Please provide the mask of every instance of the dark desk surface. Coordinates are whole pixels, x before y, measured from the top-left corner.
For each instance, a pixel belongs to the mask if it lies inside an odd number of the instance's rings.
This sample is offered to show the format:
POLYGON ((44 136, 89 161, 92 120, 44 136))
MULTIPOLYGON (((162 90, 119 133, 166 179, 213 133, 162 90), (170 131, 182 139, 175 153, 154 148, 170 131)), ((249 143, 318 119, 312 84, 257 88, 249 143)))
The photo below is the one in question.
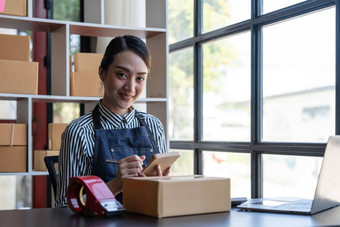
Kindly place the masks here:
POLYGON ((159 219, 130 213, 125 213, 120 216, 113 216, 102 218, 87 217, 74 214, 69 208, 46 208, 23 210, 4 210, 0 211, 0 226, 21 227, 27 226, 31 227, 42 226, 56 226, 60 227, 73 226, 94 226, 98 227, 113 226, 165 226, 196 226, 194 227, 202 226, 206 227, 219 226, 259 226, 264 227, 268 226, 273 227, 286 226, 284 227, 301 226, 340 226, 340 207, 337 207, 311 216, 305 215, 296 215, 240 211, 239 209, 234 209, 230 212, 187 216, 175 217, 159 219))

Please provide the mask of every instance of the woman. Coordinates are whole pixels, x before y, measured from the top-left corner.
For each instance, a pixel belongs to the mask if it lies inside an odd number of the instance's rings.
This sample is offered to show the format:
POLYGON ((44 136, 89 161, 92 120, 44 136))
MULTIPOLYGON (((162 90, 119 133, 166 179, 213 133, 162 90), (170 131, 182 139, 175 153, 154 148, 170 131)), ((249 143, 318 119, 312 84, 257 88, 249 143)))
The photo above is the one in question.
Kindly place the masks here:
MULTIPOLYGON (((147 163, 150 157, 155 153, 165 153, 166 149, 163 126, 157 118, 149 114, 140 112, 132 107, 134 103, 143 92, 151 65, 151 55, 144 42, 139 38, 132 36, 115 37, 107 47, 99 69, 99 75, 104 87, 104 95, 93 111, 72 121, 63 133, 59 159, 59 176, 56 205, 58 207, 65 206, 67 202, 66 195, 69 178, 73 176, 94 175, 98 176, 104 180, 117 199, 121 201, 122 178, 129 176, 144 176, 142 172, 142 165, 147 163), (105 161, 111 159, 120 161, 119 167, 105 161)), ((163 174, 158 165, 156 170, 158 175, 169 175, 170 167, 163 174)))

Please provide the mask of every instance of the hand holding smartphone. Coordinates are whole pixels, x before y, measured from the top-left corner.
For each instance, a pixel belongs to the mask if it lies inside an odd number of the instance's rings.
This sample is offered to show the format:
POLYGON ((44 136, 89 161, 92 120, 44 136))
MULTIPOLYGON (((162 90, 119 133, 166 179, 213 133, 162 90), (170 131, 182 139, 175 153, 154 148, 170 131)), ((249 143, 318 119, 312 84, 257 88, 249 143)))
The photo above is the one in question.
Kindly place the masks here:
POLYGON ((155 168, 157 164, 161 167, 161 171, 163 172, 175 162, 180 156, 181 155, 177 152, 171 152, 167 153, 163 153, 155 154, 150 158, 148 165, 146 165, 142 172, 147 176, 157 176, 156 169, 157 168, 155 168))

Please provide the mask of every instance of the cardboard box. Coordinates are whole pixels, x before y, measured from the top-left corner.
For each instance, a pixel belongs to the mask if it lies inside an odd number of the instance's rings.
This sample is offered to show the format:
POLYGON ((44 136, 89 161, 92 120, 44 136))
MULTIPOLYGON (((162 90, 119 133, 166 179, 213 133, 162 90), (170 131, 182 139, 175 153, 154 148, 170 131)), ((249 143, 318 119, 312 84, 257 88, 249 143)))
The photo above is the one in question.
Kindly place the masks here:
POLYGON ((130 177, 123 179, 123 205, 127 211, 160 218, 165 217, 187 215, 207 213, 230 211, 231 207, 230 192, 230 178, 210 177, 196 175, 194 176, 155 177, 134 178, 130 177))
POLYGON ((50 123, 48 126, 48 149, 54 151, 60 151, 62 133, 63 133, 66 128, 68 124, 66 123, 50 123))
POLYGON ((73 72, 71 73, 70 82, 70 95, 72 96, 76 96, 97 97, 102 97, 103 95, 103 90, 100 78, 99 77, 98 73, 88 72, 73 72))
POLYGON ((28 62, 22 61, 6 60, 0 59, 0 93, 5 93, 28 94, 38 94, 38 62, 28 62))
POLYGON ((34 150, 34 158, 33 169, 37 171, 47 171, 47 169, 44 161, 44 157, 47 156, 52 156, 59 155, 59 151, 41 150, 34 150))
POLYGON ((3 146, 27 146, 27 124, 20 124, 12 123, 14 124, 8 123, 0 123, 0 135, 1 133, 0 140, 0 145, 3 146))
POLYGON ((26 172, 27 170, 27 146, 0 146, 0 172, 26 172))
POLYGON ((99 68, 100 64, 103 57, 103 54, 93 53, 77 53, 75 54, 74 55, 74 72, 92 72, 97 74, 98 76, 99 68))
POLYGON ((0 14, 14 15, 17 16, 27 16, 27 0, 1 0, 0 3, 0 14))
POLYGON ((26 61, 30 61, 30 36, 10 35, 8 35, 0 34, 0 59, 11 60, 26 61))

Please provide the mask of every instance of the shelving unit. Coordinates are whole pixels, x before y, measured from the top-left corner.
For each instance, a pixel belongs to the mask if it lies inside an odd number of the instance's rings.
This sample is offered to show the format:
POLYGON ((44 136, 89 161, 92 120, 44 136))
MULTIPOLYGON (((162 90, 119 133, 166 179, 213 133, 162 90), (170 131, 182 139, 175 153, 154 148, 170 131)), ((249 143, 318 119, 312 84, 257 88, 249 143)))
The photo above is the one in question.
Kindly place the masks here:
POLYGON ((152 114, 159 118, 162 122, 167 136, 167 124, 168 120, 167 113, 167 55, 168 51, 167 40, 166 7, 167 3, 166 0, 146 0, 146 28, 129 27, 116 25, 105 25, 103 12, 104 14, 105 0, 99 0, 100 4, 95 4, 91 1, 85 1, 89 6, 98 8, 92 8, 93 12, 98 12, 102 14, 96 17, 100 21, 88 22, 85 23, 36 18, 32 17, 32 0, 28 0, 28 17, 9 16, 0 14, 0 27, 23 30, 46 32, 50 32, 52 37, 51 56, 52 86, 51 91, 52 95, 31 95, 0 93, 0 100, 17 100, 17 123, 26 123, 28 126, 28 137, 27 172, 23 172, 7 173, 1 172, 0 175, 46 175, 48 172, 33 171, 33 150, 32 137, 33 103, 38 102, 52 103, 57 102, 85 103, 85 110, 90 110, 100 98, 94 97, 78 97, 70 96, 70 56, 69 51, 70 41, 70 36, 74 34, 82 36, 103 37, 112 37, 129 34, 137 36, 145 40, 152 54, 152 63, 151 74, 148 80, 146 88, 146 97, 138 100, 137 103, 145 103, 148 113, 152 114))

